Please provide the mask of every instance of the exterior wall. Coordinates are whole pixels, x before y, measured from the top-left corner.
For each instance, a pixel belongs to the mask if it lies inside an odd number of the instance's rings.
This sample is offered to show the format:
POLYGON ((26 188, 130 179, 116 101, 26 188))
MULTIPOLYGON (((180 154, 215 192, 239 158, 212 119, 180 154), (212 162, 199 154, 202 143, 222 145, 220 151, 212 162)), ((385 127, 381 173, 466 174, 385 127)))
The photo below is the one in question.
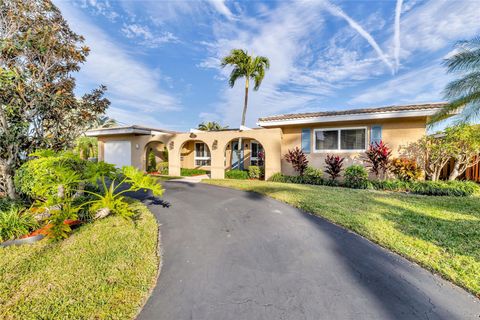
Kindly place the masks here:
POLYGON ((290 149, 297 147, 301 148, 301 129, 306 128, 311 129, 311 152, 307 155, 310 165, 320 169, 324 168, 324 161, 327 154, 333 154, 345 157, 344 168, 353 164, 363 164, 360 157, 365 153, 361 152, 338 151, 320 152, 314 151, 314 142, 313 129, 341 128, 358 127, 367 127, 367 145, 370 140, 370 128, 374 125, 382 125, 382 139, 392 150, 392 156, 397 157, 401 155, 401 148, 411 143, 416 141, 426 134, 426 117, 420 118, 391 119, 367 121, 357 121, 313 124, 297 126, 288 126, 282 127, 283 135, 281 152, 282 156, 282 173, 290 175, 296 174, 290 164, 283 159, 283 155, 290 149))

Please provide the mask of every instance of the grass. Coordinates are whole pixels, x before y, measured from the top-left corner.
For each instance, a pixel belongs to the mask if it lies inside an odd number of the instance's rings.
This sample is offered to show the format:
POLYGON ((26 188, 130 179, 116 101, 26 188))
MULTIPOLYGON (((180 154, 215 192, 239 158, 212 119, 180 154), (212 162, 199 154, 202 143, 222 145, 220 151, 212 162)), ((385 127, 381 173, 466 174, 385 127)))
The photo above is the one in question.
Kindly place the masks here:
POLYGON ((145 206, 136 201, 133 205, 143 214, 136 224, 117 216, 112 216, 81 227, 70 238, 54 244, 47 240, 43 240, 33 245, 14 247, 0 248, 0 319, 133 319, 155 283, 159 262, 157 250, 158 227, 154 217, 145 206))
POLYGON ((480 200, 479 196, 465 197, 436 197, 365 190, 358 190, 334 187, 303 185, 245 180, 204 180, 205 183, 256 192, 266 195, 322 217, 347 228, 437 273, 470 291, 480 298, 480 200))
POLYGON ((195 169, 185 168, 181 168, 181 176, 193 176, 204 175, 208 173, 208 171, 201 169, 195 169))

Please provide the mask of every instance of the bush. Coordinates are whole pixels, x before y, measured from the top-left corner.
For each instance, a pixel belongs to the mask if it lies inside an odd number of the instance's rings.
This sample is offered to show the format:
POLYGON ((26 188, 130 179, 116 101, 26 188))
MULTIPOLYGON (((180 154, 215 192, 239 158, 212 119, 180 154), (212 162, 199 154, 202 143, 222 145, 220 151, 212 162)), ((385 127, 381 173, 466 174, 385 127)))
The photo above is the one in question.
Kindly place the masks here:
POLYGON ((360 165, 353 165, 346 168, 344 176, 344 183, 346 187, 358 189, 366 189, 368 186, 368 173, 364 167, 360 165))
POLYGON ((376 142, 371 144, 368 149, 365 153, 365 157, 364 161, 370 169, 371 172, 375 174, 377 178, 382 171, 384 177, 389 167, 389 160, 392 152, 390 148, 385 144, 381 140, 380 143, 376 142))
POLYGON ((286 182, 285 176, 281 173, 276 173, 272 175, 267 181, 274 182, 280 182, 282 183, 286 182))
POLYGON ((240 180, 248 179, 249 177, 249 172, 243 170, 233 169, 235 170, 230 170, 225 173, 225 177, 228 179, 242 179, 240 180))
POLYGON ((5 210, 0 211, 0 242, 3 241, 14 239, 27 234, 37 227, 38 225, 33 215, 25 211, 21 207, 13 206, 5 210))
POLYGON ((308 166, 304 173, 304 182, 308 184, 319 185, 323 184, 323 180, 322 175, 323 177, 323 172, 320 170, 316 168, 309 166, 308 166))
POLYGON ((154 151, 151 149, 148 153, 148 157, 147 162, 148 160, 147 172, 152 172, 156 171, 157 167, 156 158, 154 151))
POLYGON ((397 180, 374 180, 369 182, 370 186, 374 189, 378 190, 395 191, 408 191, 410 183, 405 181, 397 180))
POLYGON ((261 176, 261 171, 260 167, 256 166, 249 166, 248 171, 248 175, 250 179, 259 179, 261 176))
POLYGON ((397 179, 404 181, 408 181, 417 180, 421 175, 421 168, 417 164, 415 160, 411 160, 406 158, 393 158, 390 163, 390 171, 394 174, 397 179))
POLYGON ((476 183, 468 181, 419 181, 417 182, 412 182, 410 186, 410 191, 413 193, 426 195, 439 196, 469 196, 479 191, 479 187, 476 183))
POLYGON ((197 169, 181 168, 181 176, 193 176, 204 175, 208 173, 208 171, 201 169, 197 169))
POLYGON ((162 175, 168 175, 169 173, 169 163, 168 161, 166 162, 159 162, 157 165, 157 172, 162 175))
POLYGON ((287 162, 292 164, 292 166, 297 173, 302 176, 307 168, 308 166, 308 161, 305 154, 302 150, 297 147, 296 148, 292 150, 288 150, 287 154, 284 155, 284 158, 287 162))
POLYGON ((335 181, 337 177, 339 177, 343 166, 343 162, 345 158, 343 158, 339 156, 327 155, 326 160, 325 158, 326 167, 325 171, 330 177, 330 181, 335 181))

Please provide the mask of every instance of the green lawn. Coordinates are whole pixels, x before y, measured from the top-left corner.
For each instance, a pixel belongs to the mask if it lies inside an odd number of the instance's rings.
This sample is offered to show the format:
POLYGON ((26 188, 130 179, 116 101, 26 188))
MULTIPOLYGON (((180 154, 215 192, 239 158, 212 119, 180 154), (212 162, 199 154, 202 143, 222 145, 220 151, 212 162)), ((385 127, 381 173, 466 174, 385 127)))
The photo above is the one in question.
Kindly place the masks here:
POLYGON ((56 243, 43 240, 36 244, 17 247, 0 248, 0 319, 133 319, 139 310, 155 282, 159 264, 157 250, 158 226, 153 216, 145 206, 137 202, 132 204, 143 212, 135 227, 134 223, 117 216, 108 217, 82 227, 66 240, 56 243))
POLYGON ((414 261, 467 289, 480 297, 480 197, 436 197, 353 189, 244 180, 203 180, 206 183, 258 192, 320 216, 356 232, 361 235, 414 261))

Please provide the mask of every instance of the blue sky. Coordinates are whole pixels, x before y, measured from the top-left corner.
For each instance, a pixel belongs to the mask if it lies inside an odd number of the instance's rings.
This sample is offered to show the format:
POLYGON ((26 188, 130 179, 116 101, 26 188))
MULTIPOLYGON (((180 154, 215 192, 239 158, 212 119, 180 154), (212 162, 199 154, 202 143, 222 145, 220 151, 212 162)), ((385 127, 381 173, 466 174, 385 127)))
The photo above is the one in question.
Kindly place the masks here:
POLYGON ((108 88, 107 97, 113 102, 107 114, 125 124, 140 124, 175 130, 188 130, 203 121, 213 120, 232 127, 239 127, 243 103, 243 81, 239 81, 232 90, 227 83, 229 70, 219 68, 219 60, 233 48, 242 48, 270 59, 271 65, 260 90, 250 95, 247 125, 254 127, 257 117, 277 114, 440 101, 445 84, 452 78, 441 64, 442 60, 453 52, 455 41, 470 38, 480 33, 480 7, 478 1, 419 1, 415 0, 393 1, 239 1, 226 0, 169 1, 55 0, 72 29, 85 37, 91 52, 81 71, 76 75, 79 94, 104 83, 108 88))

